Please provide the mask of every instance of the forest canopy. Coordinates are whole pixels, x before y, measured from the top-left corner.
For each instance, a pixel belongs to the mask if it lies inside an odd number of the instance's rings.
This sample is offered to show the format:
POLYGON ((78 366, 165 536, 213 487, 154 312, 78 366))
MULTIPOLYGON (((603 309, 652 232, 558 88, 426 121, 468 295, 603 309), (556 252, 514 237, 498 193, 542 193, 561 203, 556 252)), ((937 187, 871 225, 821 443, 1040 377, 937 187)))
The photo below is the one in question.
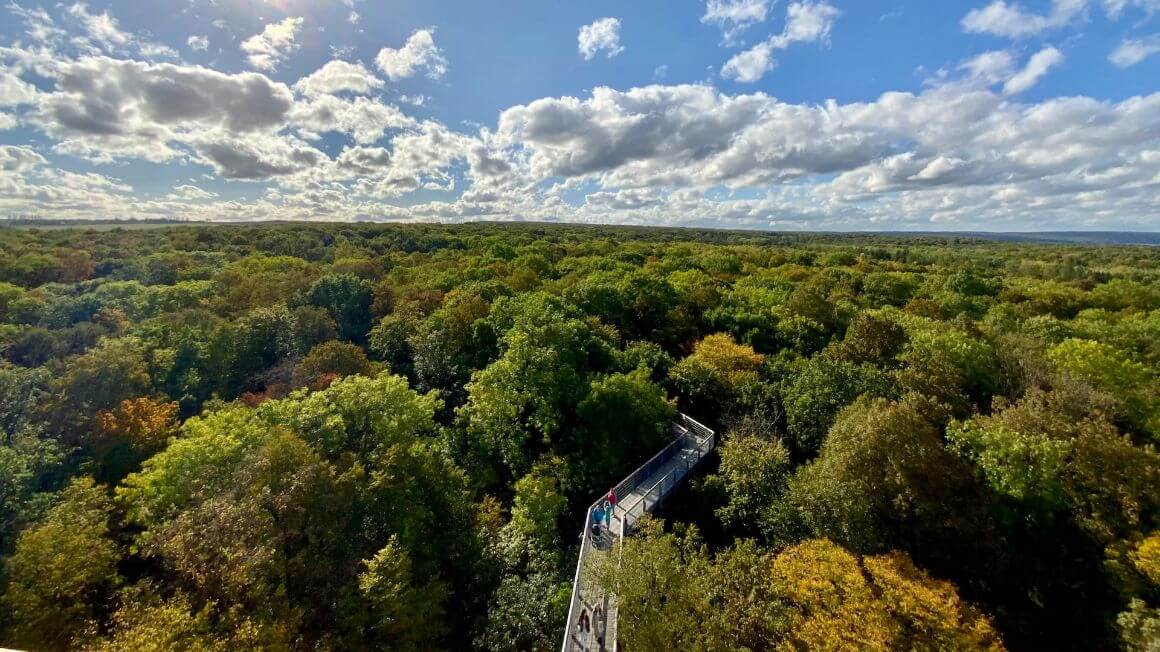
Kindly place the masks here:
POLYGON ((631 649, 1157 649, 1160 635, 1160 250, 1144 247, 989 242, 962 237, 802 235, 524 224, 494 225, 273 224, 0 230, 0 645, 35 650, 429 649, 550 650, 560 646, 585 509, 670 439, 668 424, 680 410, 718 430, 721 444, 691 480, 623 546, 623 564, 602 571, 621 597, 619 639, 631 649))

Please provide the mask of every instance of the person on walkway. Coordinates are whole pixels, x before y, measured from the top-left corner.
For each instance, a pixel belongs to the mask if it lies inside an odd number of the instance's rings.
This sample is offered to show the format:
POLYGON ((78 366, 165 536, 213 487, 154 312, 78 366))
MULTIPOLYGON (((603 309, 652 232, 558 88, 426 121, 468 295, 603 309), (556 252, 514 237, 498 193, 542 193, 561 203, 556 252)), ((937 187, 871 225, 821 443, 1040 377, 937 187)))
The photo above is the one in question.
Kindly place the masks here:
POLYGON ((618 502, 618 498, 614 487, 607 495, 607 501, 614 510, 618 502))
POLYGON ((592 534, 594 539, 600 536, 600 526, 604 519, 604 511, 600 506, 596 506, 593 511, 592 534))
POLYGON ((601 508, 605 525, 605 527, 610 529, 611 527, 612 508, 610 502, 607 500, 605 500, 601 508))

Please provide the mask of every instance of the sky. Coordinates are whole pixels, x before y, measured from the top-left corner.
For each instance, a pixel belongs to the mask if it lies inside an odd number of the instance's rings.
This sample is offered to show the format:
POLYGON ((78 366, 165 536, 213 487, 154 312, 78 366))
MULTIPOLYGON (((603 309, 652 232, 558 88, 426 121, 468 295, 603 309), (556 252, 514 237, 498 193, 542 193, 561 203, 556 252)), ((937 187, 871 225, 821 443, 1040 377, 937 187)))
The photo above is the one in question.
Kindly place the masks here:
POLYGON ((935 230, 939 231, 1160 230, 1160 0, 657 0, 564 2, 392 0, 125 0, 49 3, 0 0, 0 217, 123 219, 395 221, 522 220, 787 230, 935 230))

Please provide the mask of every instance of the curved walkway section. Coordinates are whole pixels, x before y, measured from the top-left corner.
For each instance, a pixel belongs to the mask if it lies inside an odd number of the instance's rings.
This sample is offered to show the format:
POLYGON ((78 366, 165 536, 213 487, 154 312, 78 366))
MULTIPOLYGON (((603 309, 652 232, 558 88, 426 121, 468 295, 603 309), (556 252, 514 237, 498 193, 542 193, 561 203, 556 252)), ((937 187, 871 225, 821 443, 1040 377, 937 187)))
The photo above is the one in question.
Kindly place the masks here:
POLYGON ((716 438, 713 431, 683 413, 671 425, 673 441, 614 488, 619 500, 609 527, 600 526, 600 535, 590 532, 594 509, 604 501, 603 495, 588 508, 580 535, 581 545, 575 575, 562 652, 596 652, 616 649, 617 606, 615 596, 604 592, 597 583, 597 564, 603 557, 620 550, 619 543, 631 530, 635 521, 661 503, 713 448, 716 438))

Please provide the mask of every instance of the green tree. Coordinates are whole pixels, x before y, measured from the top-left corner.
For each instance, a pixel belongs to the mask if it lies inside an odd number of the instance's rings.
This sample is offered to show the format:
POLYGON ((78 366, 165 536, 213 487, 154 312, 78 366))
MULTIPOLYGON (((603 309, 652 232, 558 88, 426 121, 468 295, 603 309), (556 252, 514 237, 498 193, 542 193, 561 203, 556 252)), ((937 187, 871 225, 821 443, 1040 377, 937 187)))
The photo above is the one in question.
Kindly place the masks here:
POLYGON ((895 392, 887 375, 872 367, 861 366, 846 362, 836 362, 821 358, 814 358, 805 362, 797 373, 784 383, 782 392, 788 433, 796 450, 802 455, 811 456, 822 447, 828 430, 841 409, 863 394, 875 396, 890 396, 895 392))
POLYGON ((25 647, 50 650, 73 648, 95 635, 101 606, 120 581, 116 568, 121 553, 110 535, 109 523, 111 504, 103 490, 88 479, 77 479, 62 491, 56 504, 40 522, 21 533, 7 567, 8 585, 2 601, 8 613, 9 630, 13 643, 25 647))
POLYGON ((952 548, 968 526, 977 528, 970 506, 982 504, 972 486, 970 470, 942 446, 939 433, 913 401, 895 402, 880 398, 864 397, 842 411, 833 425, 816 460, 801 467, 790 481, 788 497, 812 532, 859 552, 871 552, 923 542, 928 548, 937 540, 952 548))
POLYGON ((475 641, 477 648, 497 652, 512 650, 525 650, 537 652, 547 652, 559 646, 560 624, 566 619, 571 590, 569 583, 557 581, 554 573, 534 573, 525 577, 514 575, 505 576, 492 599, 487 612, 487 621, 483 632, 475 641))
POLYGON ((728 436, 719 450, 721 461, 718 480, 728 500, 726 505, 717 510, 717 515, 728 526, 750 532, 769 532, 776 526, 777 516, 776 512, 785 491, 792 468, 789 452, 779 439, 768 439, 752 433, 741 432, 728 436))
POLYGON ((358 582, 359 590, 369 606, 369 640, 396 650, 428 650, 444 633, 444 605, 447 595, 447 588, 437 580, 416 586, 410 555, 393 539, 365 563, 365 570, 360 574, 358 582))
POLYGON ((357 343, 365 342, 371 326, 371 307, 373 287, 368 281, 349 274, 329 274, 321 277, 311 285, 305 294, 306 303, 327 310, 338 326, 340 338, 357 343))
POLYGON ((570 452, 578 458, 576 482, 589 493, 610 485, 653 454, 667 442, 669 425, 675 414, 674 403, 669 400, 663 388, 651 381, 646 369, 638 368, 626 374, 617 373, 595 378, 590 383, 587 395, 576 407, 580 432, 570 452))
POLYGON ((539 453, 557 446, 569 449, 567 437, 570 417, 587 394, 590 372, 608 367, 612 356, 608 332, 582 319, 576 310, 556 298, 538 293, 515 299, 502 298, 496 302, 493 318, 497 331, 504 333, 500 339, 501 358, 473 375, 468 387, 468 402, 459 412, 472 445, 513 478, 525 474, 539 453))
POLYGON ((504 557, 509 568, 527 568, 535 572, 551 573, 559 568, 561 543, 558 522, 568 502, 561 492, 561 484, 558 477, 566 471, 563 461, 558 459, 537 463, 529 473, 515 483, 515 493, 510 520, 499 534, 504 550, 504 557))
POLYGON ((758 353, 750 346, 734 342, 727 334, 714 334, 706 337, 696 344, 693 353, 672 367, 669 376, 672 383, 695 411, 714 414, 731 405, 742 387, 758 379, 758 370, 765 360, 764 356, 758 353))
POLYGON ((149 394, 152 388, 148 356, 142 342, 135 338, 108 338, 87 353, 69 360, 63 374, 55 380, 55 398, 49 402, 48 410, 52 421, 70 443, 80 443, 85 431, 91 428, 99 411, 114 409, 121 401, 149 394))
POLYGON ((858 364, 870 364, 888 368, 894 366, 896 357, 906 342, 906 331, 890 319, 882 318, 867 312, 861 312, 856 315, 848 327, 843 339, 827 349, 827 354, 834 359, 858 364))
POLYGON ((332 340, 315 346, 293 369, 292 384, 296 387, 308 387, 320 390, 339 378, 354 375, 374 376, 379 366, 369 361, 363 349, 351 343, 332 340))
POLYGON ((1160 385, 1157 381, 1155 373, 1142 364, 1131 360, 1121 352, 1110 346, 1096 342, 1072 338, 1052 347, 1048 352, 1048 358, 1059 370, 1070 377, 1089 383, 1094 387, 1114 397, 1125 420, 1134 427, 1151 434, 1153 438, 1160 438, 1160 385))

